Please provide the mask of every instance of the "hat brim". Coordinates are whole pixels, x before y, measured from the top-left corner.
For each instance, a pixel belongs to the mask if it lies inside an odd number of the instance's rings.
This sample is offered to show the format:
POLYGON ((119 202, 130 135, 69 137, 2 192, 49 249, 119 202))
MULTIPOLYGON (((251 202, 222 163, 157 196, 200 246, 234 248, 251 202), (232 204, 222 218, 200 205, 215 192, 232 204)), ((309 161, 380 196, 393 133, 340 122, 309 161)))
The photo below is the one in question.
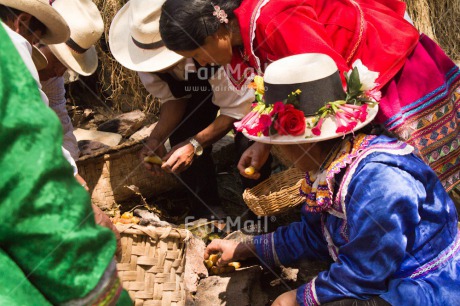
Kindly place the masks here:
POLYGON ((155 72, 163 70, 175 65, 183 59, 183 57, 174 52, 169 50, 165 46, 154 50, 150 50, 142 49, 136 46, 133 41, 130 33, 129 16, 128 17, 130 2, 127 2, 115 16, 111 24, 109 32, 109 46, 112 54, 119 63, 128 69, 141 72, 155 72))
POLYGON ((36 46, 32 46, 32 59, 37 71, 39 71, 43 69, 48 65, 48 61, 46 57, 36 46))
POLYGON ((29 0, 25 1, 11 0, 0 0, 0 4, 22 11, 31 15, 38 19, 42 23, 44 24, 47 29, 45 34, 41 37, 41 41, 45 44, 56 44, 64 42, 70 37, 70 30, 68 25, 61 15, 49 4, 49 1, 29 0))
MULTIPOLYGON (((317 136, 313 135, 310 128, 306 128, 305 134, 300 136, 284 135, 260 136, 256 136, 250 135, 245 131, 242 132, 247 138, 254 141, 268 144, 281 145, 311 143, 319 142, 341 137, 347 134, 352 133, 362 128, 371 122, 376 116, 379 108, 379 107, 376 105, 367 109, 368 113, 365 122, 359 122, 353 130, 348 133, 344 134, 340 134, 335 132, 337 128, 336 124, 334 120, 331 116, 326 118, 323 123, 321 130, 321 135, 317 136)), ((307 127, 309 122, 311 124, 314 117, 305 118, 307 125, 307 127)))
POLYGON ((49 45, 50 49, 57 59, 68 68, 74 71, 83 76, 88 76, 92 74, 96 71, 98 64, 98 58, 96 49, 93 45, 86 51, 84 53, 80 54, 73 51, 64 43, 63 44, 53 45, 49 45))

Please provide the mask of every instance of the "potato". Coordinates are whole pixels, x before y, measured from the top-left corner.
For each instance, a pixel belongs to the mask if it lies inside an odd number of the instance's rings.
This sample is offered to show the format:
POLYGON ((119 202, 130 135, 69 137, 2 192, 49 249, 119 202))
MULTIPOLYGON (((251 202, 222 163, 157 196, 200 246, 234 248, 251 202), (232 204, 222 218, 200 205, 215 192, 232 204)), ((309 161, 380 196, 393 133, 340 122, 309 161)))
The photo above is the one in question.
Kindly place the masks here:
POLYGON ((124 219, 129 219, 133 218, 133 213, 131 212, 126 212, 122 214, 121 218, 124 219))
POLYGON ((233 272, 235 271, 235 267, 231 266, 225 266, 221 267, 213 266, 210 270, 210 275, 218 275, 220 274, 233 272))
POLYGON ((209 260, 204 260, 204 263, 206 267, 208 270, 212 268, 214 264, 211 260, 207 259, 209 260))
POLYGON ((152 164, 159 165, 161 166, 163 163, 162 159, 157 155, 153 155, 149 156, 146 156, 144 159, 144 161, 152 164))
POLYGON ((236 269, 242 268, 241 267, 241 263, 239 262, 232 262, 228 263, 228 266, 231 266, 235 268, 236 269))
POLYGON ((140 220, 138 217, 134 216, 131 218, 131 223, 136 224, 137 224, 141 221, 140 220))
POLYGON ((213 262, 213 265, 215 265, 220 257, 220 255, 218 254, 212 254, 209 256, 209 260, 213 262))
POLYGON ((255 168, 251 166, 246 168, 245 167, 244 173, 245 171, 245 174, 249 175, 253 175, 255 172, 255 168))

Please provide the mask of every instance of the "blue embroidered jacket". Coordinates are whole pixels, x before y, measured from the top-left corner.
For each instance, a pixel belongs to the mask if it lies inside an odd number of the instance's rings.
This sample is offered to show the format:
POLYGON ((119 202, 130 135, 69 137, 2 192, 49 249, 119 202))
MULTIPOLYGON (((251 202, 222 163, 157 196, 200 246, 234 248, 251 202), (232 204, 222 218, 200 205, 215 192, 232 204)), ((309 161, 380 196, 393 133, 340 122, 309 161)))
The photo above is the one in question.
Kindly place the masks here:
POLYGON ((413 147, 385 136, 367 136, 361 144, 350 145, 355 148, 332 167, 327 169, 327 184, 331 189, 332 207, 321 213, 312 213, 304 206, 302 221, 280 228, 276 232, 255 237, 254 242, 258 253, 267 265, 281 264, 286 265, 300 259, 334 259, 329 269, 320 273, 310 282, 297 289, 297 302, 302 305, 316 305, 346 298, 368 299, 376 294, 393 305, 458 305, 460 298, 460 240, 457 235, 457 213, 454 205, 433 171, 411 152, 413 147))

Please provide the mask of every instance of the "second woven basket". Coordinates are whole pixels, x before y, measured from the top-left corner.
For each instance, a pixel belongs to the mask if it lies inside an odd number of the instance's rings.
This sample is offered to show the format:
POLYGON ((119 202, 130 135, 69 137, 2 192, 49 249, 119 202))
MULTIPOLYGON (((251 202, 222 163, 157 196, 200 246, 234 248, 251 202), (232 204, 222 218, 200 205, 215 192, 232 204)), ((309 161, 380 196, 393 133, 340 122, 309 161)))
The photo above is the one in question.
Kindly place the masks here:
POLYGON ((118 273, 122 281, 124 287, 129 293, 131 297, 135 302, 135 306, 184 306, 186 299, 186 291, 184 281, 184 274, 186 262, 185 258, 187 241, 191 233, 182 229, 162 228, 158 228, 150 226, 128 225, 116 225, 121 235, 122 256, 117 266, 118 273))
POLYGON ((272 175, 266 180, 251 189, 246 189, 243 194, 243 199, 250 209, 258 216, 269 216, 282 213, 304 202, 304 198, 300 196, 299 189, 305 173, 296 168, 290 168, 286 170, 272 175))

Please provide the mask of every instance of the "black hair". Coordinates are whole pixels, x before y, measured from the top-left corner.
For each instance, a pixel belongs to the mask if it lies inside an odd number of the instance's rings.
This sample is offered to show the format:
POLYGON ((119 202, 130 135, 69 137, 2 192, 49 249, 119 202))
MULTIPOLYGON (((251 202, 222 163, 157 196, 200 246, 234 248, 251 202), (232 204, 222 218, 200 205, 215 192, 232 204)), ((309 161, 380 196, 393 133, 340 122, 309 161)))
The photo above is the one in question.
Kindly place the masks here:
POLYGON ((32 17, 29 24, 29 27, 31 33, 33 33, 35 31, 39 30, 43 36, 46 33, 47 29, 47 27, 40 21, 35 17, 33 15, 32 17))
POLYGON ((215 5, 219 6, 227 15, 229 21, 235 18, 234 12, 240 5, 242 0, 167 0, 163 5, 160 20, 160 33, 163 41, 168 49, 175 51, 187 51, 196 49, 205 44, 206 37, 214 34, 219 30, 220 23, 217 17, 213 15, 215 5))
MULTIPOLYGON (((14 21, 21 13, 25 13, 23 11, 16 9, 3 5, 0 4, 0 18, 5 24, 9 21, 14 21)), ((47 28, 42 22, 38 20, 35 16, 31 15, 32 17, 30 20, 29 26, 29 30, 32 34, 35 31, 39 30, 43 34, 47 33, 46 32, 47 28)))
POLYGON ((17 17, 22 11, 0 4, 0 19, 5 23, 11 20, 11 21, 17 18, 17 17))

